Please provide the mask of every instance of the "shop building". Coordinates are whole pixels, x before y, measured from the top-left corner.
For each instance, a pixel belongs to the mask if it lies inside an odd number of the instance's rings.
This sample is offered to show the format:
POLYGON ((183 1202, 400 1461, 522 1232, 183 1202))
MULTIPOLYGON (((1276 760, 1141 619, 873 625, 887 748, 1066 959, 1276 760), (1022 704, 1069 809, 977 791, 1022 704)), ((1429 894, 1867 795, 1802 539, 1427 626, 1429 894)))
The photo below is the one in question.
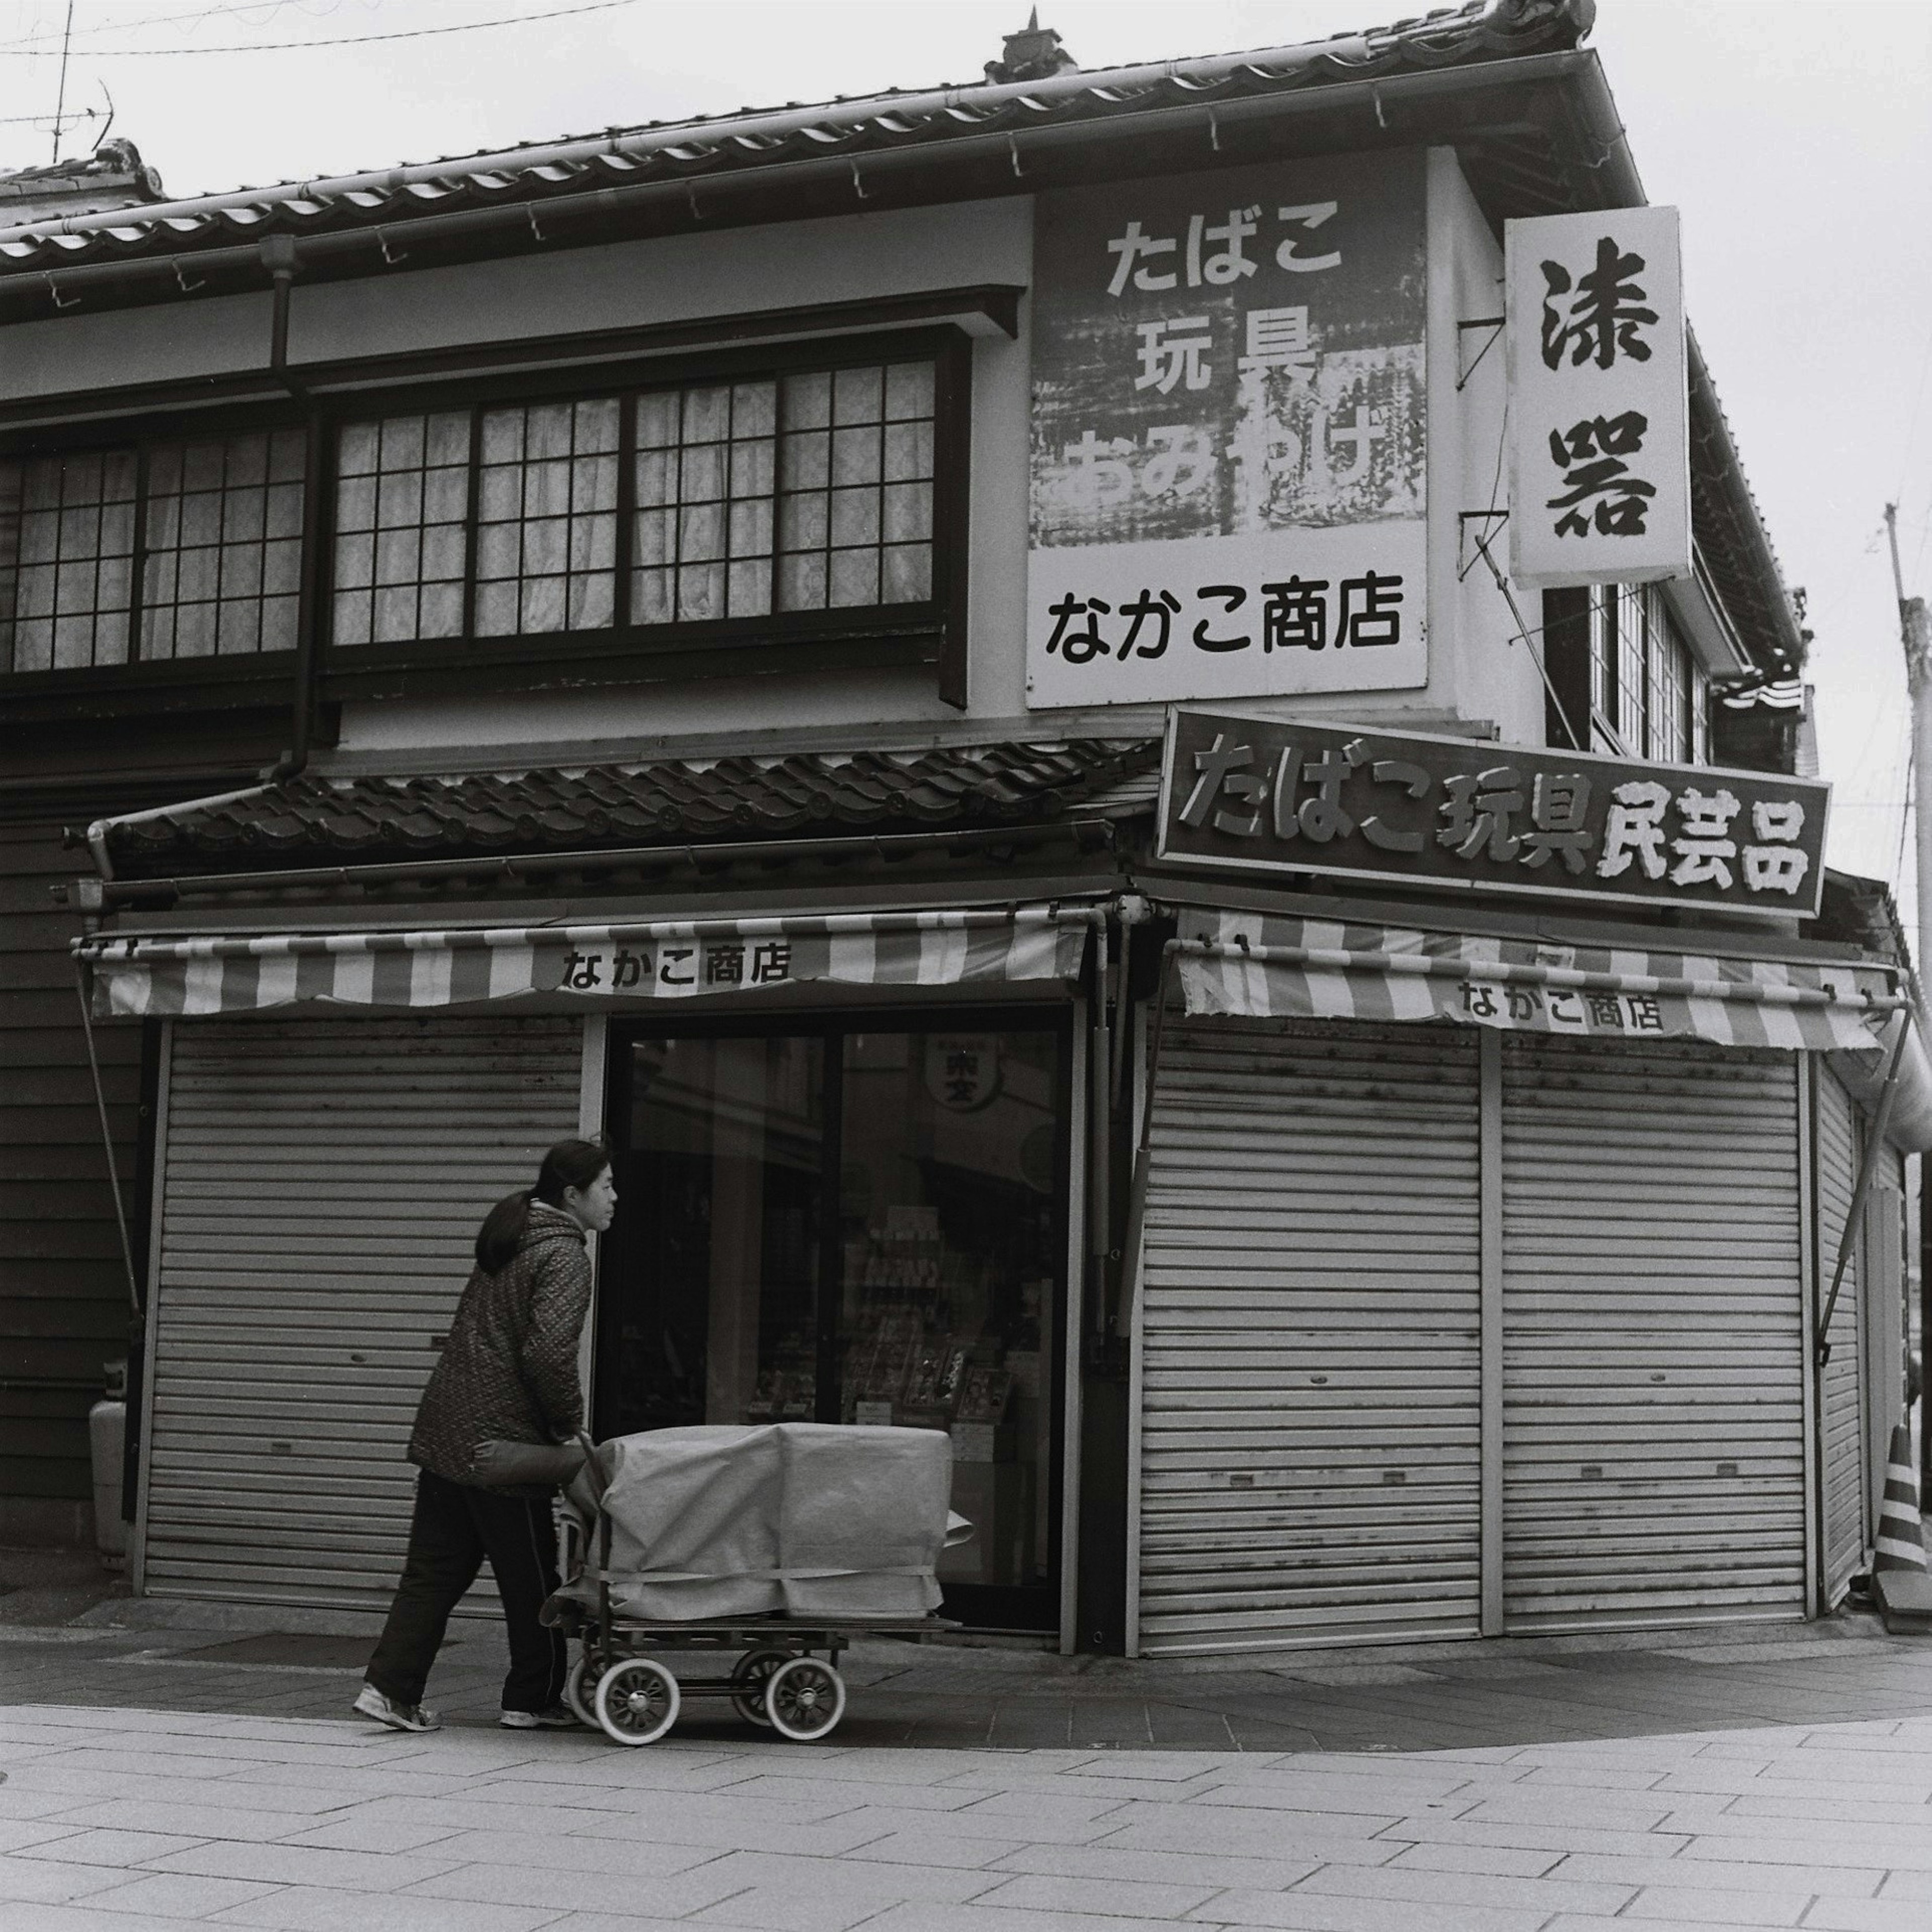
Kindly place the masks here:
POLYGON ((782 1418, 945 1426, 976 1542, 949 1556, 947 1607, 974 1624, 1161 1654, 1819 1612, 1840 1594, 1870 1539, 1871 1450, 1898 1404, 1900 1162, 1932 1116, 1902 952, 1855 883, 1824 880, 1822 788, 1792 772, 1787 733, 1739 734, 1717 701, 1795 680, 1804 643, 1695 348, 1679 386, 1684 565, 1668 580, 1530 587, 1496 484, 1512 376, 1500 305, 1510 224, 1646 210, 1578 4, 1524 0, 1306 46, 1124 71, 1076 69, 1048 32, 1016 35, 982 86, 720 119, 0 233, 0 489, 9 492, 0 713, 54 755, 110 712, 161 742, 284 707, 286 752, 259 782, 100 815, 70 905, 97 1039, 146 1041, 152 1119, 130 1209, 141 1328, 135 1575, 149 1594, 315 1606, 380 1604, 400 1561, 410 1478, 400 1450, 484 1210, 565 1133, 608 1135, 624 1202, 602 1251, 585 1366, 599 1431, 782 1418), (1672 888, 1662 842, 1720 844, 1672 888))

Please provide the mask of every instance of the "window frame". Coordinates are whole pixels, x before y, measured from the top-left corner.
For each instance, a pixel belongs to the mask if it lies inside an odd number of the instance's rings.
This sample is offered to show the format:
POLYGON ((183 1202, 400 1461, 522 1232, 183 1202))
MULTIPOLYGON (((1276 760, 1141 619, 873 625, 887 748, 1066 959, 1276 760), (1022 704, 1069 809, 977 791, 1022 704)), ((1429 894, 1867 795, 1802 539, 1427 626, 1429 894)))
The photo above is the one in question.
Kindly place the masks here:
MULTIPOLYGON (((970 499, 973 336, 950 321, 704 349, 690 345, 557 367, 508 366, 490 374, 358 386, 314 395, 305 406, 290 397, 0 432, 0 460, 132 449, 145 476, 153 446, 312 427, 320 436, 319 491, 306 507, 299 622, 313 626, 315 700, 330 707, 345 700, 932 666, 943 701, 964 708, 970 499), (923 603, 854 607, 670 623, 339 646, 333 641, 338 458, 342 429, 353 422, 464 408, 476 419, 488 406, 584 399, 764 376, 918 359, 934 364, 932 596, 923 603)), ((302 649, 147 662, 135 657, 140 619, 137 591, 126 662, 0 674, 0 716, 18 720, 286 706, 302 649)), ((632 548, 634 449, 628 406, 620 466, 618 572, 628 571, 632 548)), ((472 535, 465 549, 465 615, 472 609, 476 552, 472 535)), ((478 470, 472 441, 472 496, 478 470)))
MULTIPOLYGON (((0 716, 22 721, 83 716, 108 716, 206 709, 257 708, 284 705, 300 646, 224 654, 144 658, 138 654, 144 613, 152 454, 158 448, 309 429, 310 413, 285 398, 272 404, 223 408, 189 417, 175 412, 0 436, 0 460, 21 460, 126 452, 134 458, 137 477, 125 659, 118 662, 25 671, 0 670, 0 716)), ((305 494, 302 554, 305 569, 315 507, 305 494)), ((298 636, 302 599, 298 592, 298 636)))
POLYGON ((568 662, 572 682, 639 682, 778 672, 866 668, 937 662, 943 698, 963 700, 968 532, 971 338, 953 326, 808 339, 704 354, 650 356, 583 368, 396 388, 328 400, 321 538, 326 561, 315 616, 322 695, 330 700, 529 685, 534 662, 568 662), (915 359, 934 364, 932 595, 926 601, 653 623, 626 622, 633 565, 636 396, 648 392, 915 359), (471 499, 462 586, 465 614, 473 624, 478 558, 476 505, 482 416, 492 407, 605 398, 620 400, 614 622, 602 627, 375 644, 338 644, 334 640, 335 514, 340 434, 351 424, 396 416, 466 410, 471 413, 471 499))

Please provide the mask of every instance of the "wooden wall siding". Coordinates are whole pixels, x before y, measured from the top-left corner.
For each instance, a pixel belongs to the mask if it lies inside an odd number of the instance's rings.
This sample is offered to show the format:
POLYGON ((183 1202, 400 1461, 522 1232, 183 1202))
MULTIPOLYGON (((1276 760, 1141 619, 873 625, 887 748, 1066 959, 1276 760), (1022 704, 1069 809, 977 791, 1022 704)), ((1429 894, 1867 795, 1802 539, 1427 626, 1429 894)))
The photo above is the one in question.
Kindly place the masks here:
MULTIPOLYGON (((86 1412, 100 1390, 103 1361, 127 1353, 128 1294, 67 944, 78 928, 76 914, 52 902, 49 887, 84 870, 84 855, 62 849, 58 823, 0 824, 0 1523, 34 1524, 32 1503, 81 1504, 91 1497, 86 1412)), ((132 1192, 137 1142, 141 1031, 122 1024, 96 1030, 123 1186, 132 1192)), ((57 1525, 60 1512, 42 1509, 38 1520, 57 1525)))

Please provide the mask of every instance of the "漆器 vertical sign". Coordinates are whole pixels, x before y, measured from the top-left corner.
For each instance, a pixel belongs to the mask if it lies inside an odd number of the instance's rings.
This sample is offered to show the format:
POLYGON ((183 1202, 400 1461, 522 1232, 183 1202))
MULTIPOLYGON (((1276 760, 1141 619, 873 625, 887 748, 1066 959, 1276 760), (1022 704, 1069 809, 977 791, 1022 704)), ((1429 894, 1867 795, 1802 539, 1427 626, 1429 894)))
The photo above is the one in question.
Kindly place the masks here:
POLYGON ((1036 221, 1028 703, 1034 707, 1418 687, 1426 682, 1425 479, 1426 242, 1424 156, 1401 152, 1252 166, 1043 193, 1036 221))
POLYGON ((1677 210, 1650 206, 1510 221, 1506 231, 1507 317, 1512 482, 1510 512, 1511 574, 1522 584, 1545 587, 1659 580, 1691 574, 1688 393, 1677 210))

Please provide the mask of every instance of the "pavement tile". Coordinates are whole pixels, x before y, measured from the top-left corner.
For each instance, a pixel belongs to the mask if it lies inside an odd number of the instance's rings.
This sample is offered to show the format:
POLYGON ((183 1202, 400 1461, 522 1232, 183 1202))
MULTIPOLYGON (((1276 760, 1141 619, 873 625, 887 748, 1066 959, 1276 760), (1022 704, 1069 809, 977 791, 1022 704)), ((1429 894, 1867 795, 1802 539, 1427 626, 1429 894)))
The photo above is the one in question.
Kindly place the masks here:
POLYGON ((109 1827, 86 1828, 22 1852, 20 1856, 106 1866, 145 1867, 164 1856, 191 1848, 204 1840, 196 1836, 109 1827))
POLYGON ((895 1833, 908 1814, 884 1822, 862 1820, 860 1812, 844 1814, 827 1820, 794 1821, 788 1817, 770 1820, 761 1808, 740 1808, 734 1816, 701 1816, 686 1812, 667 1816, 635 1802, 620 1811, 580 1812, 572 1835, 627 1840, 648 1838, 658 1841, 696 1847, 825 1857, 836 1856, 895 1833))
POLYGON ((1202 1906, 1226 1888, 1216 1883, 1192 1884, 1090 1876, 1078 1877, 1028 1874, 1010 1877, 977 1896, 974 1904, 1042 1912, 1078 1912, 1147 1918, 1175 1918, 1202 1906))
POLYGON ((1468 1810, 1470 1800, 1452 1800, 1426 1786, 1405 1786, 1360 1778, 1328 1779, 1312 1776, 1268 1784, 1226 1783, 1205 1790, 1189 1801, 1192 1806, 1242 1808, 1324 1815, 1341 1820, 1352 1814, 1360 1820, 1364 1834, 1382 1828, 1408 1814, 1440 1804, 1449 1804, 1452 1814, 1468 1810))
POLYGON ((846 1932, 900 1901, 848 1894, 843 1896, 799 1892, 789 1888, 753 1887, 690 1916, 683 1924, 757 1928, 757 1932, 846 1932))
POLYGON ((637 1878, 663 1876, 686 1870, 728 1855, 712 1848, 665 1844, 641 1834, 621 1840, 520 1832, 460 1831, 444 1838, 436 1847, 436 1855, 452 1862, 560 1870, 577 1870, 637 1878))
POLYGON ((1622 1912, 1624 1920, 1679 1925, 1726 1926, 1798 1925, 1814 1902, 1814 1894, 1799 1888, 1689 1890, 1670 1886, 1658 1886, 1641 1891, 1622 1912))
MULTIPOLYGON (((1922 1870, 1899 1870, 1888 1872, 1876 1889, 1876 1895, 1886 1899, 1909 1899, 1932 1901, 1932 1876, 1922 1870)), ((1932 1922, 1932 1912, 1928 1912, 1928 1922, 1932 1922)))
POLYGON ((1551 1870, 1562 1859, 1563 1854, 1546 1849, 1534 1850, 1476 1844, 1449 1845, 1423 1844, 1410 1846, 1383 1869, 1484 1874, 1500 1876, 1538 1877, 1551 1870))
POLYGON ((106 1798, 212 1804, 297 1816, 317 1816, 337 1808, 344 1802, 339 1796, 280 1785, 182 1780, 133 1772, 69 1769, 64 1760, 60 1766, 33 1765, 10 1775, 8 1784, 0 1789, 0 1798, 14 1792, 50 1794, 66 1806, 106 1798))
MULTIPOLYGON (((1220 1893, 1192 1916, 1196 1919, 1244 1926, 1286 1928, 1286 1932, 1419 1932, 1416 1908, 1413 1903, 1310 1894, 1300 1889, 1287 1894, 1232 1890, 1220 1893)), ((1429 1932, 1540 1932, 1551 1915, 1537 1907, 1431 1905, 1425 1922, 1429 1932)))
POLYGON ((1794 1864, 1886 1868, 1903 1866, 1915 1870, 1932 1870, 1932 1834, 1916 1826, 1867 1825, 1854 1822, 1821 1822, 1807 1829, 1798 1820, 1728 1816, 1702 1825, 1684 1856, 1794 1864))
MULTIPOLYGON (((1243 1887, 1256 1890, 1286 1890, 1318 1868, 1317 1861, 1126 1850, 1112 1846, 1027 1846, 1018 1848, 1000 1858, 991 1869, 1071 1879, 1115 1879, 1175 1884, 1243 1887)), ((874 1856, 874 1848, 867 1847, 864 1856, 874 1856)))
POLYGON ((73 1819, 43 1820, 0 1817, 0 1857, 76 1834, 80 1828, 73 1819))
POLYGON ((1134 1822, 1117 1828, 1096 1843, 1102 1848, 1214 1853, 1375 1865, 1390 1862, 1402 1847, 1394 1838, 1374 1839, 1310 1827, 1277 1813, 1238 1810, 1214 1810, 1191 1806, 1142 1808, 1134 1822))
POLYGON ((1626 1792, 1585 1793, 1572 1790, 1527 1790, 1515 1786, 1508 1792, 1490 1794, 1459 1815, 1460 1822, 1505 1824, 1529 1823, 1552 1826, 1574 1824, 1593 1828, 1620 1828, 1635 1832, 1649 1832, 1662 1826, 1672 1811, 1671 1804, 1626 1792))
POLYGON ((0 1784, 0 1820, 31 1822, 62 1814, 78 1802, 76 1792, 65 1790, 35 1790, 20 1784, 0 1784))
POLYGON ((1906 1898, 1881 1898, 1870 1899, 1822 1899, 1814 1906, 1804 1922, 1808 1932, 1818 1928, 1820 1932, 1925 1932, 1928 1913, 1924 1902, 1906 1898))
POLYGON ((9 1857, 0 1859, 0 1902, 8 1908, 0 1914, 0 1924, 10 1918, 11 1902, 58 1904, 80 1898, 127 1881, 128 1874, 124 1868, 112 1866, 85 1866, 54 1862, 9 1857))
POLYGON ((1664 1887, 1679 1890, 1749 1890, 1762 1887, 1774 1880, 1776 1888, 1843 1898, 1870 1897, 1877 1892, 1882 1874, 1880 1869, 1790 1865, 1770 1869, 1748 1858, 1732 1859, 1638 1857, 1583 1853, 1565 1858, 1557 1875, 1639 1888, 1664 1887))
POLYGON ((1297 1895, 1318 1894, 1408 1902, 1435 1910, 1443 1906, 1535 1907, 1547 1915, 1562 1910, 1614 1915, 1633 1897, 1633 1887, 1560 1875, 1536 1879, 1468 1873, 1449 1873, 1388 1867, 1367 1868, 1325 1866, 1295 1887, 1297 1895))
POLYGON ((931 1837, 914 1832, 901 1832, 866 1843, 844 1855, 848 1862, 923 1864, 975 1871, 997 1866, 1002 1859, 1023 1846, 1011 1835, 1001 1838, 931 1837))
POLYGON ((854 1807, 886 1802, 899 1808, 924 1811, 959 1810, 981 1802, 987 1795, 982 1788, 916 1784, 896 1786, 886 1778, 850 1778, 842 1773, 808 1779, 758 1770, 739 1781, 712 1787, 718 1794, 738 1801, 795 1802, 804 1792, 832 1802, 844 1797, 854 1807))
POLYGON ((706 1876, 706 1868, 666 1876, 640 1876, 576 1869, 563 1870, 472 1864, 413 1882, 398 1900, 421 1898, 490 1904, 548 1906, 554 1912, 580 1910, 678 1918, 701 1910, 747 1886, 747 1880, 722 1881, 706 1876))
POLYGON ((1763 1795, 1754 1791, 1737 1796, 1726 1808, 1727 1816, 1739 1817, 1878 1823, 1932 1828, 1932 1805, 1887 1801, 1879 1798, 1846 1798, 1820 1788, 1792 1796, 1763 1795))
POLYGON ((72 1806, 50 1822, 68 1829, 92 1826, 142 1832, 172 1834, 194 1841, 220 1838, 266 1842, 306 1830, 316 1822, 314 1814, 247 1810, 196 1802, 170 1803, 144 1798, 118 1798, 72 1806))
POLYGON ((1010 1876, 976 1869, 865 1862, 862 1857, 818 1857, 738 1852, 710 1861, 695 1875, 715 1887, 714 1899, 742 1888, 783 1889, 822 1897, 837 1895, 875 1898, 885 1904, 902 1900, 922 1900, 939 1904, 962 1904, 1006 1881, 1010 1876))
MULTIPOLYGON (((110 1912, 94 1901, 110 1894, 98 1894, 87 1902, 69 1904, 8 1902, 4 1921, 7 1932, 134 1932, 142 1921, 131 1921, 126 1912, 110 1912)), ((146 1924, 157 1928, 168 1928, 168 1932, 198 1922, 177 1918, 161 1920, 149 1918, 146 1924)))
MULTIPOLYGON (((1075 1826, 1092 1824, 1119 1815, 1131 1801, 1124 1794, 1098 1795, 1000 1792, 976 1797, 957 1815, 962 1824, 996 1817, 1024 1822, 1030 1828, 1048 1821, 1075 1826)), ((1042 1842, 1040 1832, 1030 1830, 1026 1835, 1042 1842)))
MULTIPOLYGON (((938 1906, 922 1902, 893 1906, 865 1922, 865 1932, 1172 1932, 1175 1922, 1170 1918, 1129 1918, 1062 1910, 1048 1913, 991 1905, 938 1906)), ((1213 1919, 1187 1924, 1224 1922, 1213 1919)))
POLYGON ((261 1932, 534 1932, 558 1923, 556 1906, 503 1905, 428 1898, 418 1894, 388 1896, 361 1892, 346 1900, 339 1891, 290 1888, 278 1891, 254 1903, 216 1913, 203 1922, 209 1926, 259 1928, 261 1932))
POLYGON ((1428 1816, 1403 1819, 1384 1832, 1373 1844, 1432 1843, 1651 1857, 1672 1856, 1689 1842, 1688 1834, 1595 1829, 1581 1825, 1559 1826, 1533 1822, 1504 1823, 1457 1817, 1428 1816))
POLYGON ((1097 1840, 1124 1821, 1120 1814, 1130 1808, 1118 1800, 1099 1817, 1056 1816, 1048 1810, 1026 1819, 1024 1832, 1016 1830, 1012 1814, 985 1814, 976 1810, 928 1814, 904 1810, 887 1804, 874 1804, 839 1812, 832 1821, 843 1834, 868 1830, 874 1837, 914 1830, 936 1841, 947 1837, 974 1838, 1000 1837, 1037 1843, 1088 1843, 1097 1840))
POLYGON ((460 1834, 461 1828, 451 1824, 431 1825, 386 1817, 380 1800, 321 1824, 280 1834, 276 1841, 296 1846, 370 1852, 412 1852, 436 1844, 460 1834))
POLYGON ((429 1855, 366 1852, 296 1846, 230 1841, 210 1843, 172 1853, 156 1862, 159 1869, 203 1875, 370 1892, 392 1892, 447 1869, 449 1862, 429 1855))
POLYGON ((223 1910, 252 1903, 274 1894, 275 1886, 218 1878, 166 1874, 151 1874, 92 1897, 88 1902, 92 1909, 137 1916, 146 1921, 199 1919, 223 1910))

